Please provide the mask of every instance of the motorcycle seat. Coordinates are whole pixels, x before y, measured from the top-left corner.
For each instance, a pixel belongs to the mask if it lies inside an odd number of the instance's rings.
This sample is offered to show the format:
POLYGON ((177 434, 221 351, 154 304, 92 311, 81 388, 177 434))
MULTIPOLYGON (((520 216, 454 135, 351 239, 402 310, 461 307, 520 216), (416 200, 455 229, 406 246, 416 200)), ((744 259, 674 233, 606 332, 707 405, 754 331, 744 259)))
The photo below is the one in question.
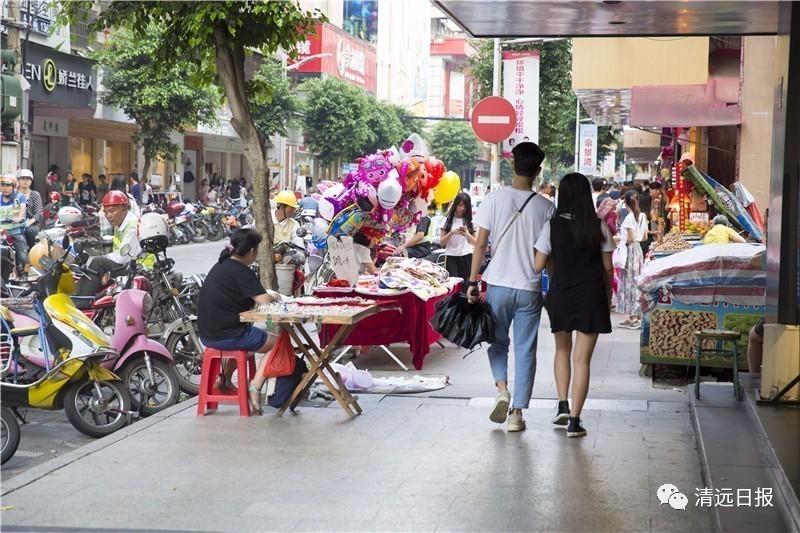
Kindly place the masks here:
POLYGON ((93 304, 95 301, 95 296, 72 296, 71 298, 77 309, 84 310, 91 309, 93 304))
POLYGON ((20 338, 30 336, 37 335, 39 331, 38 326, 24 326, 20 327, 12 328, 9 333, 10 333, 12 337, 20 338))

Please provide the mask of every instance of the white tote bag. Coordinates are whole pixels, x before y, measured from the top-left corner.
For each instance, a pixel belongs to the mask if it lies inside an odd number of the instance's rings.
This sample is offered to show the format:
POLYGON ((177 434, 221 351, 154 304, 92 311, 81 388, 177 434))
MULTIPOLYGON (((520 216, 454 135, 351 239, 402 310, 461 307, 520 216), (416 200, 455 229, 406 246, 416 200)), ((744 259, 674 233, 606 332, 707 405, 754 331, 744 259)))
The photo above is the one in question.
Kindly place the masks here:
POLYGON ((612 263, 615 268, 624 269, 626 265, 627 259, 627 249, 625 241, 621 241, 614 251, 612 255, 612 263))

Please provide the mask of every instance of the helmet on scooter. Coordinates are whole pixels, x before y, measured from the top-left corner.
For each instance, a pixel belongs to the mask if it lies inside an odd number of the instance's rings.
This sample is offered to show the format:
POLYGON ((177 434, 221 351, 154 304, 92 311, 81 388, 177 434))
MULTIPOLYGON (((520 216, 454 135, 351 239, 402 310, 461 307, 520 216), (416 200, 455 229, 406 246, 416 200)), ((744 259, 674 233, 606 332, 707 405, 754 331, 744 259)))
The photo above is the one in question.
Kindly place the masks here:
POLYGON ((62 198, 61 199, 61 194, 57 191, 52 191, 49 196, 52 203, 60 203, 62 198))
POLYGON ((104 208, 109 207, 122 205, 128 207, 130 205, 128 197, 125 193, 117 190, 110 191, 103 197, 102 204, 104 208))
POLYGON ((67 226, 78 222, 83 219, 83 214, 79 208, 72 206, 65 206, 60 208, 57 214, 57 220, 62 224, 67 226))
POLYGON ((169 229, 166 222, 161 214, 155 213, 146 213, 141 216, 139 228, 139 239, 143 250, 149 253, 156 253, 163 252, 167 247, 169 243, 169 229))
POLYGON ((28 261, 31 267, 37 270, 40 275, 42 273, 48 268, 45 259, 50 259, 49 254, 49 247, 46 240, 40 240, 29 250, 28 261))

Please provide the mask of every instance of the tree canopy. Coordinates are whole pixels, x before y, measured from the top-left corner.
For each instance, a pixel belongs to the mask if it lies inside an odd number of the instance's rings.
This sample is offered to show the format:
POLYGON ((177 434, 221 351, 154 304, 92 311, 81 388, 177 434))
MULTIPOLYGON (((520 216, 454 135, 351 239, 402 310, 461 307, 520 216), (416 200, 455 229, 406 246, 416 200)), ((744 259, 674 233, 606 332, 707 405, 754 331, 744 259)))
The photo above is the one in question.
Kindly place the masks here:
MULTIPOLYGON (((296 45, 313 32, 316 24, 327 19, 317 9, 313 12, 302 9, 296 1, 247 1, 229 0, 210 2, 161 1, 149 2, 116 0, 99 4, 101 10, 93 29, 99 30, 106 24, 114 31, 125 27, 141 38, 154 23, 160 24, 163 29, 157 37, 157 45, 150 61, 163 68, 187 60, 197 67, 182 81, 201 87, 216 84, 223 92, 231 113, 231 124, 242 141, 244 154, 253 173, 253 185, 256 192, 253 198, 256 227, 266 238, 259 250, 262 282, 267 286, 275 286, 274 261, 271 251, 273 232, 268 196, 270 176, 266 161, 265 136, 258 128, 251 112, 252 84, 248 83, 245 73, 245 58, 255 51, 268 58, 281 49, 296 57, 296 45)), ((59 22, 74 21, 95 3, 91 0, 60 0, 59 22)))
POLYGON ((280 62, 271 57, 266 58, 249 82, 250 102, 251 114, 260 133, 266 137, 277 135, 287 136, 288 127, 298 121, 302 103, 291 86, 290 81, 282 75, 280 62))
POLYGON ((179 147, 170 140, 170 133, 183 131, 185 125, 194 125, 198 123, 211 123, 215 120, 217 105, 219 97, 213 87, 198 87, 185 83, 184 78, 194 67, 189 61, 180 61, 161 67, 156 68, 150 58, 158 45, 158 38, 161 28, 154 24, 142 37, 136 37, 130 30, 123 28, 114 32, 107 46, 95 53, 94 57, 103 68, 103 91, 100 96, 101 103, 123 110, 140 127, 133 137, 134 142, 143 149, 145 160, 143 175, 148 176, 151 161, 158 157, 171 160, 179 147))
POLYGON ((436 124, 431 133, 430 148, 433 154, 444 162, 448 168, 455 171, 460 175, 464 174, 466 170, 473 166, 479 151, 478 142, 469 123, 461 121, 441 121, 436 124))

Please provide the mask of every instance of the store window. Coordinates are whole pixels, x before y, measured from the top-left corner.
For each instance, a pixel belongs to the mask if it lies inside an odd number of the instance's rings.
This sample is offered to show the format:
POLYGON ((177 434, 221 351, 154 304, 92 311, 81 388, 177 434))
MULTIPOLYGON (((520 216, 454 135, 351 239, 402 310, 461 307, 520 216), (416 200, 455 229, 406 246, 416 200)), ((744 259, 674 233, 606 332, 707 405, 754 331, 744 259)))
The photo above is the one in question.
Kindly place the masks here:
POLYGON ((80 181, 80 176, 85 173, 92 174, 93 150, 93 146, 92 139, 83 137, 70 137, 70 149, 71 171, 80 181))
POLYGON ((131 158, 132 147, 131 143, 116 141, 107 141, 105 151, 105 166, 107 174, 118 174, 129 175, 132 169, 131 158))

